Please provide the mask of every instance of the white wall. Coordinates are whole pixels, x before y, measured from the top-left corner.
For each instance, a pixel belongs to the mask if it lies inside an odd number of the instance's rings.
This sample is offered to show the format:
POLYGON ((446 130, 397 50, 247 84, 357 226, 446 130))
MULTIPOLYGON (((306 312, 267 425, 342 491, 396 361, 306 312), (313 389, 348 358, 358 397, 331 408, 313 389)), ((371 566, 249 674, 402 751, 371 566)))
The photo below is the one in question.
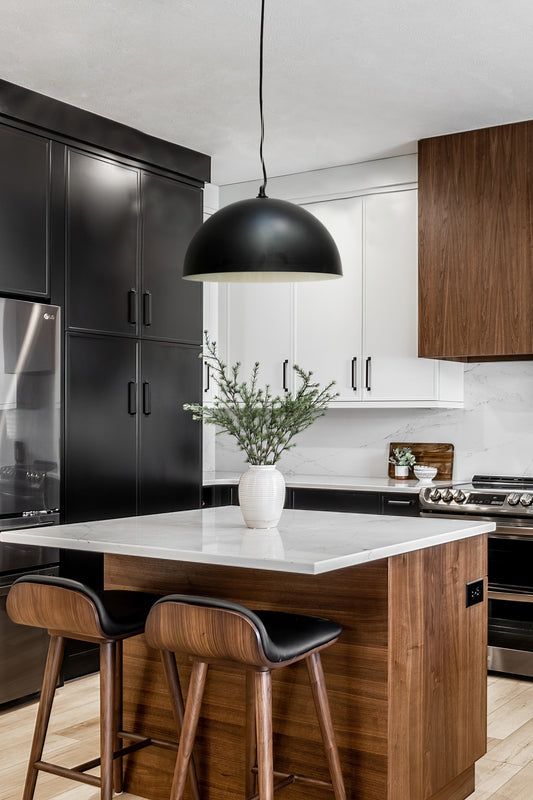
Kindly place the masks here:
MULTIPOLYGON (((389 441, 424 442, 449 442, 455 445, 454 480, 469 480, 474 473, 533 475, 533 362, 519 361, 465 364, 465 401, 463 409, 366 409, 332 410, 296 439, 297 446, 282 457, 280 467, 287 474, 377 476, 386 475, 389 441)), ((274 197, 296 200, 353 194, 353 186, 364 188, 414 182, 417 178, 416 156, 412 155, 340 167, 334 169, 270 179, 267 193, 274 197)), ((244 465, 242 456, 227 436, 210 437, 205 451, 206 467, 221 470, 241 470, 244 465)), ((220 187, 220 205, 257 194, 257 182, 220 187)))

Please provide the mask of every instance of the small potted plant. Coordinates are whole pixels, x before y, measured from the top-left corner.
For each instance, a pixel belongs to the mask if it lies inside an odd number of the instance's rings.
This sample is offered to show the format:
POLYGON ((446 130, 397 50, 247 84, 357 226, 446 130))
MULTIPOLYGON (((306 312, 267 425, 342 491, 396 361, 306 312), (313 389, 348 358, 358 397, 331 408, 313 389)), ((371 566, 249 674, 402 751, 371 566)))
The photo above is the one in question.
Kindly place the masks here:
POLYGON ((183 409, 192 411, 193 419, 216 425, 219 433, 225 432, 234 437, 240 450, 245 453, 249 468, 241 477, 239 484, 239 502, 246 524, 251 528, 275 528, 281 515, 285 497, 285 482, 276 465, 282 453, 294 447, 293 438, 312 424, 314 420, 323 415, 331 401, 338 395, 332 391, 334 381, 322 388, 312 380, 312 375, 294 364, 294 369, 300 380, 300 385, 294 394, 286 393, 282 396, 273 396, 268 385, 263 389, 258 387, 259 362, 255 362, 249 382, 239 379, 240 362, 229 368, 221 361, 215 344, 205 331, 205 351, 200 356, 209 359, 211 375, 219 390, 211 405, 185 404, 183 409))
POLYGON ((393 452, 389 459, 390 463, 394 464, 394 470, 395 478, 400 479, 408 479, 410 468, 413 467, 416 462, 416 458, 409 447, 405 447, 403 448, 397 448, 393 449, 393 452))

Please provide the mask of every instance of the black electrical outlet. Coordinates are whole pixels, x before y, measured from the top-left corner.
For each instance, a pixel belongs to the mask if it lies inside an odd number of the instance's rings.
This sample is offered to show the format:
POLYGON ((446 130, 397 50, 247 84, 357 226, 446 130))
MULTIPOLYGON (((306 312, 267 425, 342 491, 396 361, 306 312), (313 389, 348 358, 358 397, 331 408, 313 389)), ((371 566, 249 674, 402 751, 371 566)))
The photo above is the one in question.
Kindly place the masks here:
POLYGON ((466 584, 466 607, 474 605, 483 601, 484 595, 484 583, 483 579, 479 579, 466 584))

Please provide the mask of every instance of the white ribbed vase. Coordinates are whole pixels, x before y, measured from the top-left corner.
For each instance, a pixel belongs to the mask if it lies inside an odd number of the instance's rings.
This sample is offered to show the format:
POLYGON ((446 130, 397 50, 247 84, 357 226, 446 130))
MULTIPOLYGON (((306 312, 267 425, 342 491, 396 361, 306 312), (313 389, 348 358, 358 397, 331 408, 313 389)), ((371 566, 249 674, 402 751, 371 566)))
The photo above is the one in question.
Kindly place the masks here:
POLYGON ((245 522, 248 528, 262 529, 275 528, 280 518, 285 500, 285 480, 275 465, 250 465, 247 471, 241 475, 238 488, 239 504, 245 522))

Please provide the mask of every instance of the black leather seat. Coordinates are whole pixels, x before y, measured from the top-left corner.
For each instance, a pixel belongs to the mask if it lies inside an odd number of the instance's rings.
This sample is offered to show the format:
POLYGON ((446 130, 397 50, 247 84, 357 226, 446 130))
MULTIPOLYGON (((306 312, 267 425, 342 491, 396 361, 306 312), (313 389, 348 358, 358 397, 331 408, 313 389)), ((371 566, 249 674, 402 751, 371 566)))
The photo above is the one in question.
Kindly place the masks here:
POLYGON ((318 617, 282 612, 259 610, 251 610, 237 603, 213 598, 180 594, 174 594, 158 599, 156 605, 168 602, 178 602, 236 612, 248 618, 258 631, 264 652, 271 662, 278 663, 295 659, 338 638, 342 631, 342 627, 333 621, 318 617))

